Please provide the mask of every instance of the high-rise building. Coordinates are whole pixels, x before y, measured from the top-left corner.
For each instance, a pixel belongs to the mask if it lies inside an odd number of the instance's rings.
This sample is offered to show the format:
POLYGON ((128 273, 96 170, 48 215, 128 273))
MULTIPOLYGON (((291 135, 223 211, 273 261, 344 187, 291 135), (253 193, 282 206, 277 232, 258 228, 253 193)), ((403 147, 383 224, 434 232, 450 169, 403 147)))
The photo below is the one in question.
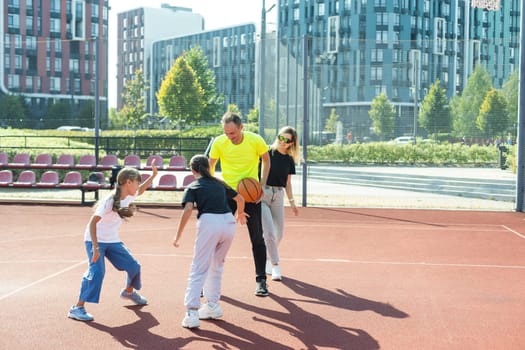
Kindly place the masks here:
POLYGON ((519 0, 502 1, 499 11, 489 11, 472 7, 470 1, 456 0, 433 1, 423 0, 278 0, 277 88, 266 86, 266 95, 276 99, 279 113, 285 116, 286 122, 298 126, 303 118, 302 89, 303 81, 308 87, 308 110, 310 133, 323 131, 325 122, 334 109, 343 123, 343 132, 352 131, 354 135, 369 136, 371 123, 368 113, 372 100, 384 91, 396 110, 395 136, 416 133, 414 121, 418 106, 432 84, 439 79, 449 98, 462 92, 476 64, 482 64, 491 75, 495 87, 501 87, 518 65, 519 22, 519 0), (306 77, 303 69, 306 64, 306 77))
MULTIPOLYGON (((34 0, 0 0, 1 15, 0 22, 0 95, 22 95, 31 114, 22 126, 34 128, 47 128, 65 124, 81 123, 86 127, 94 127, 93 114, 88 112, 82 117, 82 111, 92 107, 96 91, 99 90, 101 117, 105 118, 107 107, 107 50, 108 0, 50 0, 46 1, 34 0), (58 113, 58 105, 69 106, 67 113, 58 113), (99 84, 97 89, 94 84, 99 84)), ((5 126, 19 126, 6 116, 0 112, 0 118, 5 126)))
MULTIPOLYGON (((150 77, 151 52, 152 44, 156 40, 200 32, 204 31, 204 20, 201 15, 193 13, 191 9, 164 4, 159 8, 151 8, 143 7, 118 14, 118 25, 117 88, 117 109, 121 109, 123 105, 122 95, 127 80, 135 79, 136 70, 141 70, 146 80, 150 77)), ((146 98, 147 110, 151 109, 148 98, 146 98)))
POLYGON ((225 110, 228 104, 236 104, 243 115, 247 115, 250 109, 254 108, 255 104, 254 90, 255 86, 255 75, 256 29, 254 24, 242 24, 234 26, 207 31, 200 33, 161 40, 153 43, 152 54, 152 66, 150 99, 153 107, 152 113, 158 113, 158 105, 156 100, 155 93, 159 88, 165 76, 176 60, 183 52, 195 47, 200 47, 204 55, 207 59, 209 68, 214 72, 217 93, 224 95, 225 110))

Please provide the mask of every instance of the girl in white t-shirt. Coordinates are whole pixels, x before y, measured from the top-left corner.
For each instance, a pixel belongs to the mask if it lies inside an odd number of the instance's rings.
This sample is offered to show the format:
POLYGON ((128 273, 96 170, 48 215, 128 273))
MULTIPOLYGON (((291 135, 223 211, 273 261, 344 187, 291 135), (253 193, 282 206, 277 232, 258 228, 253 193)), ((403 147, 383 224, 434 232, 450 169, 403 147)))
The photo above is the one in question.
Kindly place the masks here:
POLYGON ((127 281, 119 296, 128 299, 139 305, 147 305, 147 300, 135 291, 141 289, 141 282, 140 265, 120 239, 118 232, 124 218, 133 216, 136 207, 131 203, 148 188, 157 174, 157 166, 152 163, 152 176, 142 183, 138 169, 126 167, 118 172, 115 191, 110 195, 98 202, 91 218, 86 227, 84 240, 89 263, 88 270, 83 274, 78 302, 69 309, 68 317, 81 321, 93 321, 93 316, 85 311, 84 302, 98 303, 105 272, 105 259, 111 262, 118 270, 127 272, 127 281))

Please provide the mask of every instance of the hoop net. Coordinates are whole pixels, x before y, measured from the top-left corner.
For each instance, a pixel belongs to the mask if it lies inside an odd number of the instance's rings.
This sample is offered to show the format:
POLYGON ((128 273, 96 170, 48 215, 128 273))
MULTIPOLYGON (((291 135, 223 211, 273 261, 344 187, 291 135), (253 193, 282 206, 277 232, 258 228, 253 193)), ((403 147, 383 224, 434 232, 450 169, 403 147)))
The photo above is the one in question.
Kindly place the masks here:
POLYGON ((493 11, 498 11, 500 8, 500 1, 502 0, 471 0, 471 6, 475 8, 488 9, 486 10, 493 11))

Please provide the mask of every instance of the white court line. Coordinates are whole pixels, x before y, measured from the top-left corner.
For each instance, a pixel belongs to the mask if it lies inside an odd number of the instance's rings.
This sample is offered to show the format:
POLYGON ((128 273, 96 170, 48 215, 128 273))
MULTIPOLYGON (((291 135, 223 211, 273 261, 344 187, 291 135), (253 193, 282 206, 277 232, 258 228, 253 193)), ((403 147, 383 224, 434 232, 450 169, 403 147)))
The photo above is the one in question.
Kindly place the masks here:
POLYGON ((502 225, 502 227, 521 238, 525 239, 525 236, 521 234, 516 231, 511 229, 508 227, 504 225, 502 225))
MULTIPOLYGON (((356 260, 331 258, 281 258, 282 261, 301 262, 321 262, 332 263, 355 264, 365 264, 388 265, 424 266, 443 267, 453 267, 466 268, 464 267, 481 268, 508 269, 525 269, 525 265, 508 265, 486 264, 471 264, 449 263, 410 262, 382 261, 356 260)), ((193 258, 193 255, 165 254, 154 254, 148 253, 146 254, 133 254, 136 256, 163 257, 168 257, 193 258)), ((254 258, 245 256, 227 256, 226 260, 250 260, 254 258)))
POLYGON ((40 259, 34 259, 32 260, 8 260, 4 261, 0 260, 0 264, 29 264, 40 263, 44 264, 55 263, 69 263, 78 262, 78 259, 70 260, 60 260, 40 259))
POLYGON ((1 301, 11 296, 31 287, 45 281, 71 270, 81 265, 87 264, 85 260, 82 261, 77 263, 71 266, 61 270, 57 272, 42 278, 36 281, 16 289, 8 293, 1 296, 0 297, 0 301, 1 301))
POLYGON ((5 243, 17 242, 22 241, 27 241, 44 240, 61 238, 72 237, 78 237, 82 236, 83 238, 83 234, 69 234, 65 235, 60 235, 50 236, 52 235, 46 236, 38 236, 23 238, 16 238, 12 239, 0 240, 0 244, 5 243))
MULTIPOLYGON (((506 265, 484 264, 469 264, 447 263, 439 263, 417 262, 403 262, 381 261, 352 260, 338 259, 314 259, 312 260, 323 262, 335 262, 357 264, 368 264, 391 265, 401 265, 424 266, 447 267, 461 267, 484 268, 507 269, 525 269, 525 265, 506 265)), ((295 259, 287 259, 290 260, 297 260, 295 259)), ((296 259, 299 261, 301 259, 296 259)))

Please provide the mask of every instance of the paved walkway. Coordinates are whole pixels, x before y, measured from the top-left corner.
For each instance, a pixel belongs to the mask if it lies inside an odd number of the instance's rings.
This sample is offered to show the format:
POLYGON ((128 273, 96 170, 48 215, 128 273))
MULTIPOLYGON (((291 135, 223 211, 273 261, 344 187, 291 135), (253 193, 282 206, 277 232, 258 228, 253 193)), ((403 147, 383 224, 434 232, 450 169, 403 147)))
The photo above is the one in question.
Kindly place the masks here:
MULTIPOLYGON (((366 186, 355 186, 351 185, 327 183, 319 180, 307 179, 306 184, 307 201, 309 206, 336 206, 374 208, 454 209, 475 210, 494 210, 511 211, 515 210, 515 203, 502 201, 481 199, 398 190, 385 189, 366 186)), ((384 174, 404 174, 434 176, 456 178, 486 179, 516 181, 516 175, 510 171, 496 168, 457 168, 435 167, 371 167, 350 167, 352 171, 374 172, 384 174)), ((294 191, 299 198, 298 203, 302 203, 303 183, 302 175, 293 176, 294 191)), ((326 166, 327 174, 333 168, 342 168, 326 166)))

